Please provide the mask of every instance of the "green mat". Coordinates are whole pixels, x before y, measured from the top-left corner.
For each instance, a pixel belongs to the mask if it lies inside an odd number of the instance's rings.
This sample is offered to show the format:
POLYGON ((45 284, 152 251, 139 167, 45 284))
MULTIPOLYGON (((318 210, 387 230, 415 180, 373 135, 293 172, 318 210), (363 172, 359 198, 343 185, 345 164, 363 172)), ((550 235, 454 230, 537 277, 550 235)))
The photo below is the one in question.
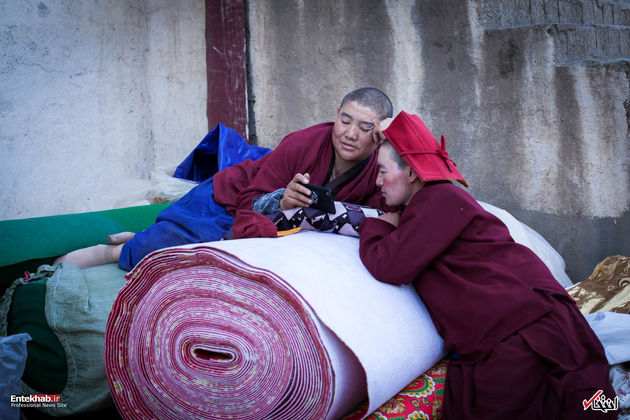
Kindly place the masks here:
POLYGON ((2 335, 28 332, 33 339, 27 343, 28 356, 23 377, 23 388, 31 393, 61 394, 69 405, 66 409, 53 409, 49 414, 58 416, 107 407, 111 402, 104 371, 103 348, 105 322, 116 293, 124 283, 123 272, 114 264, 79 270, 73 266, 66 268, 67 275, 59 276, 56 270, 42 266, 52 263, 56 257, 77 249, 106 242, 108 234, 126 231, 139 232, 150 226, 162 210, 171 204, 167 203, 95 212, 13 220, 0 221, 0 328, 2 335), (58 324, 51 328, 50 311, 61 311, 66 306, 69 316, 58 317, 66 324, 58 324), (23 284, 19 279, 24 277, 25 270, 33 274, 31 281, 23 284), (40 269, 55 273, 51 279, 39 274, 40 269), (59 294, 49 293, 52 286, 59 294))
POLYGON ((139 232, 152 224, 159 213, 171 203, 157 204, 94 212, 12 220, 0 221, 0 290, 4 291, 16 278, 23 277, 24 271, 36 271, 40 265, 52 263, 56 257, 77 249, 106 242, 108 234, 126 231, 139 232))
MULTIPOLYGON (((60 394, 66 385, 67 379, 67 364, 64 350, 57 337, 46 322, 45 313, 45 305, 47 280, 43 279, 23 284, 13 290, 10 308, 5 321, 8 335, 27 332, 33 339, 27 343, 27 353, 35 357, 28 357, 22 380, 28 385, 46 394, 60 394)), ((0 313, 0 322, 2 322, 4 314, 0 313)))
POLYGON ((106 264, 81 270, 72 264, 62 264, 53 266, 43 265, 32 276, 30 281, 24 283, 22 279, 17 279, 0 300, 0 336, 27 332, 33 339, 27 343, 28 355, 22 381, 22 393, 27 394, 59 394, 64 406, 46 406, 39 409, 53 416, 63 416, 103 409, 112 405, 104 361, 104 338, 106 323, 115 296, 126 281, 124 277, 126 272, 118 268, 117 264, 106 264))

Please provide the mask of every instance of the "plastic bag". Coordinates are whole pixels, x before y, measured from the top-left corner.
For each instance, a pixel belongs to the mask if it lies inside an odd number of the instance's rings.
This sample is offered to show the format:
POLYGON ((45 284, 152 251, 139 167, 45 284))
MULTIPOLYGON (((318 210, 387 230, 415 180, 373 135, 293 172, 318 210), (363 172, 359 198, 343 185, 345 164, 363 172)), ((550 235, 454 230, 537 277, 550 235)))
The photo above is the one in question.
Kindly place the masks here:
POLYGON ((197 182, 173 177, 176 165, 167 165, 156 168, 151 174, 151 185, 116 202, 115 207, 121 207, 145 205, 172 202, 176 201, 187 193, 198 184, 197 182))
POLYGON ((152 185, 146 196, 151 199, 153 203, 174 202, 186 194, 193 188, 198 185, 198 182, 172 177, 176 167, 161 166, 152 172, 151 181, 152 179, 152 185))
POLYGON ((21 333, 8 336, 4 336, 0 337, 0 419, 20 419, 20 414, 19 407, 12 407, 11 399, 11 395, 21 395, 21 378, 26 364, 27 352, 26 343, 31 340, 31 336, 26 333, 21 333))

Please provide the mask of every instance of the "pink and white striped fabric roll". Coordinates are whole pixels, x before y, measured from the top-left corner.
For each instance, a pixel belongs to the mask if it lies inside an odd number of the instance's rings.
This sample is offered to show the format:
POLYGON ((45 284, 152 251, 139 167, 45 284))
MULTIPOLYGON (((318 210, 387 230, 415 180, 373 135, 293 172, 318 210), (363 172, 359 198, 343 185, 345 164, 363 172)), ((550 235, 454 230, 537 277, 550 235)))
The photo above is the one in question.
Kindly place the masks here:
MULTIPOLYGON (((428 334, 424 348, 395 348, 383 333, 396 328, 370 325, 370 316, 354 310, 352 302, 326 285, 343 284, 343 276, 362 278, 367 275, 354 267, 339 267, 329 256, 347 252, 354 258, 356 238, 343 238, 338 235, 304 232, 284 238, 266 238, 225 241, 160 250, 149 255, 129 275, 129 280, 116 297, 106 328, 105 362, 110 389, 119 412, 127 419, 157 418, 162 419, 204 418, 211 419, 315 419, 340 418, 367 397, 373 410, 442 357, 442 344, 426 314, 419 312, 428 334), (386 391, 378 389, 389 377, 379 380, 371 366, 401 365, 403 372, 386 391), (422 362, 389 362, 389 358, 401 359, 401 355, 425 358, 422 362), (339 307, 344 301, 351 306, 340 312, 322 307, 328 305, 339 307), (366 325, 348 325, 357 315, 366 325), (374 361, 366 360, 365 351, 373 353, 374 361), (325 250, 304 253, 304 247, 325 250), (323 296, 312 295, 320 289, 323 296)), ((379 309, 372 306, 364 309, 380 318, 379 309)), ((366 284, 378 283, 372 278, 365 278, 366 284)), ((416 297, 409 302, 414 305, 420 300, 416 297)), ((414 311, 403 315, 415 317, 414 311)), ((384 310, 391 313, 386 302, 384 310)), ((405 305, 392 301, 393 306, 405 305)))

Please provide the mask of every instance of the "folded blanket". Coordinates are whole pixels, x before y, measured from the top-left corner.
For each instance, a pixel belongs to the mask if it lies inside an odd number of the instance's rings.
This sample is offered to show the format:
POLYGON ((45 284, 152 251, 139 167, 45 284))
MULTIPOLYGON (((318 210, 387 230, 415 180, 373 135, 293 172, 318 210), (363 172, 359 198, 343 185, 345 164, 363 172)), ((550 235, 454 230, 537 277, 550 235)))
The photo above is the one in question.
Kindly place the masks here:
POLYGON ((600 311, 607 311, 628 314, 630 314, 630 257, 626 256, 614 255, 616 256, 609 256, 596 265, 592 274, 586 279, 568 289, 569 294, 574 298, 583 315, 600 311))
POLYGON ((105 363, 110 389, 119 411, 127 418, 187 418, 203 416, 207 418, 341 418, 368 397, 364 415, 374 410, 440 360, 443 355, 443 344, 414 288, 388 285, 377 281, 365 270, 358 257, 356 238, 310 232, 301 232, 287 237, 232 240, 165 249, 149 254, 129 275, 129 281, 117 296, 107 323, 105 363))

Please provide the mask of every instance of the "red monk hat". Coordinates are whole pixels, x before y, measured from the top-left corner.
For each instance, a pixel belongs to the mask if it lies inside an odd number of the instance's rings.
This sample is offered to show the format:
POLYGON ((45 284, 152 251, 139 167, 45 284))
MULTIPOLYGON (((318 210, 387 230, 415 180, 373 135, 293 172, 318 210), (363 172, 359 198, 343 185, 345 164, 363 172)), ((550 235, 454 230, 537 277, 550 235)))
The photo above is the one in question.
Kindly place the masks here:
POLYGON ((456 180, 468 187, 467 183, 457 169, 455 164, 449 157, 445 147, 445 138, 442 134, 440 145, 435 137, 418 116, 401 111, 391 123, 387 129, 383 130, 384 135, 403 159, 414 171, 423 182, 443 180, 456 180))

